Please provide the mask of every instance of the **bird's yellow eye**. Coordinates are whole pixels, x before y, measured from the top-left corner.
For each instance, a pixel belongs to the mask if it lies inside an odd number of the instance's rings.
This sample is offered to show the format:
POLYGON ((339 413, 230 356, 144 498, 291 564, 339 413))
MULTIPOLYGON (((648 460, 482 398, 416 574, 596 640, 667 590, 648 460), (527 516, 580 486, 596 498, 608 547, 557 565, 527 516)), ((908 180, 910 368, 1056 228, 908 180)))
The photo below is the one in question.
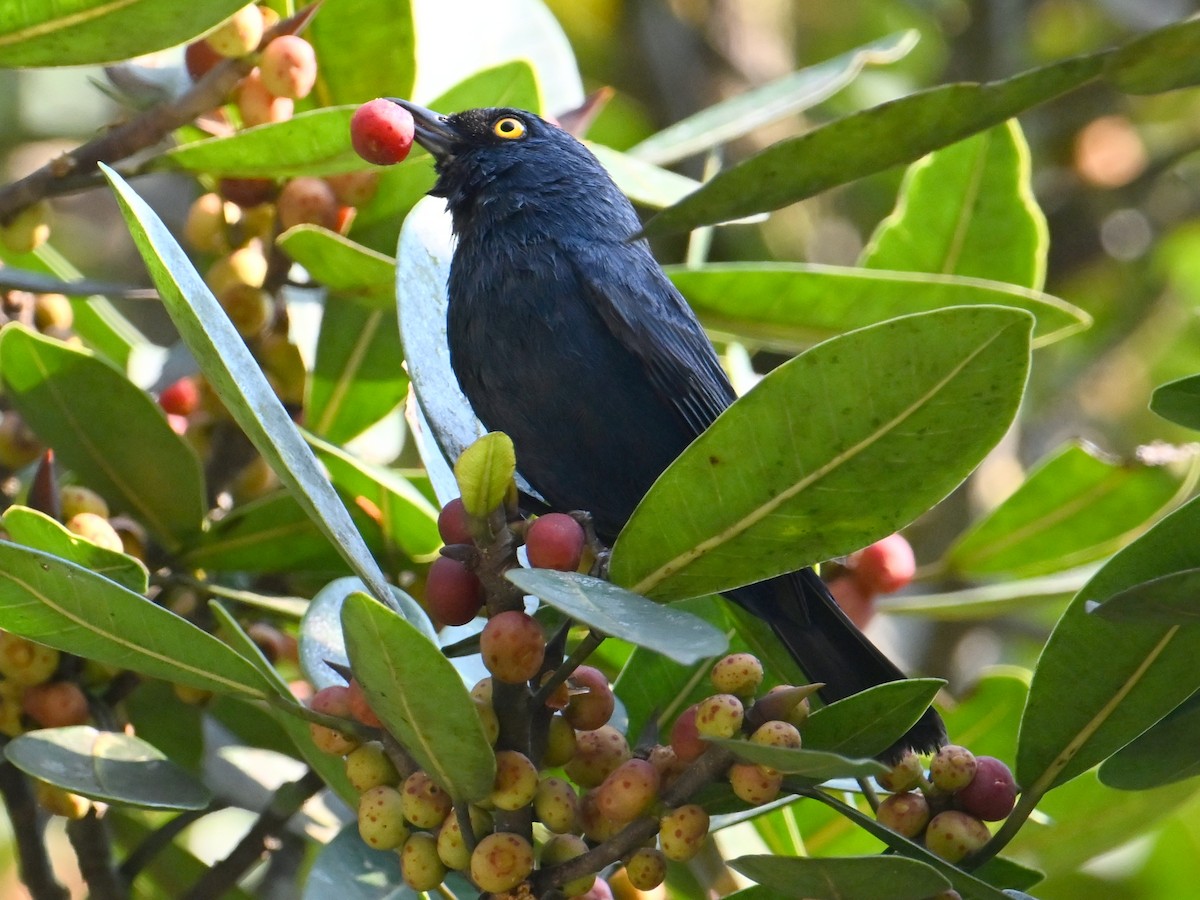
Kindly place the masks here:
POLYGON ((497 137, 510 140, 518 139, 524 136, 526 132, 526 128, 524 124, 520 119, 510 116, 499 118, 493 125, 493 132, 497 137))

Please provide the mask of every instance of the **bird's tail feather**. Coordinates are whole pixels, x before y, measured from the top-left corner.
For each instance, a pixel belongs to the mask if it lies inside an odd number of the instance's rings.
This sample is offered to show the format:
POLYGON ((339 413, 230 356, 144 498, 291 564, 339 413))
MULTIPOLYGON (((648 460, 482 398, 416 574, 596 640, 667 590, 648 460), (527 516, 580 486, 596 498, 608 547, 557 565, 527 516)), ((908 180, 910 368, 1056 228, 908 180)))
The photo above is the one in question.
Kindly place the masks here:
MULTIPOLYGON (((838 606, 825 584, 813 570, 808 568, 729 592, 729 596, 749 611, 768 622, 777 636, 812 680, 826 683, 820 693, 825 702, 832 702, 877 685, 906 677, 848 618, 838 606)), ((936 711, 930 707, 899 741, 877 755, 884 762, 894 762, 908 749, 923 751, 934 750, 947 742, 944 724, 936 711)))

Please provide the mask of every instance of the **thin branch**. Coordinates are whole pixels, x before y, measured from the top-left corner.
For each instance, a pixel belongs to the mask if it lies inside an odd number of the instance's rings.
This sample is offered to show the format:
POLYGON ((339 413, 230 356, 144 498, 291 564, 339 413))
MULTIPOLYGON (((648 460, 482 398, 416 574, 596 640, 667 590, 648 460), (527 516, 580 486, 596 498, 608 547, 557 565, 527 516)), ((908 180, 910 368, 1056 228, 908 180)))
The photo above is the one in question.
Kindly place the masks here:
POLYGON ((213 865, 183 896, 182 900, 207 900, 221 895, 236 885, 239 880, 268 850, 272 842, 306 801, 323 787, 322 779, 310 769, 301 779, 281 786, 274 794, 269 805, 260 815, 255 824, 228 856, 213 865))
POLYGON ((533 695, 531 703, 535 707, 541 707, 558 687, 566 681, 579 665, 595 651, 607 636, 593 629, 583 638, 570 655, 538 688, 533 695))
POLYGON ((97 812, 97 808, 94 804, 83 818, 67 820, 66 832, 78 859, 81 873, 88 886, 90 900, 125 900, 129 895, 128 886, 121 877, 114 863, 110 834, 107 824, 97 812))
POLYGON ((0 766, 0 792, 12 827, 13 839, 17 844, 19 876, 33 900, 69 900, 69 891, 56 880, 42 836, 43 831, 35 799, 29 779, 11 763, 3 762, 0 766))
MULTIPOLYGON (((254 67, 254 57, 223 60, 178 98, 151 107, 123 124, 64 154, 32 173, 0 189, 0 222, 7 221, 23 209, 47 197, 76 191, 96 183, 98 164, 116 162, 160 143, 174 131, 222 104, 236 85, 254 67)), ((310 20, 316 7, 311 7, 286 20, 281 21, 264 36, 264 44, 276 36, 296 32, 310 20)))
POLYGON ((226 808, 226 804, 214 803, 202 809, 184 811, 148 835, 127 857, 118 869, 118 874, 127 884, 131 884, 140 872, 148 866, 159 853, 172 843, 179 834, 192 824, 208 814, 226 808))

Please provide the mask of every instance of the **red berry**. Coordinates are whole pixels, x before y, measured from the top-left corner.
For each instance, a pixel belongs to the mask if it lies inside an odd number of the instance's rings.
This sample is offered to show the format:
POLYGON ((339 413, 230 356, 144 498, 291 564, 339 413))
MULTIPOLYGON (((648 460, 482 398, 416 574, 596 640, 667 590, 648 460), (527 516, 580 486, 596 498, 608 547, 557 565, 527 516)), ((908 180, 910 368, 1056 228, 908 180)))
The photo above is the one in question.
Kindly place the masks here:
POLYGON ((992 756, 977 756, 975 777, 955 795, 956 805, 969 814, 985 821, 997 821, 1005 818, 1012 810, 1015 804, 1017 790, 1013 776, 1007 765, 992 756))
POLYGON ((363 159, 377 165, 391 165, 403 161, 411 150, 414 134, 414 124, 411 114, 402 107, 386 99, 379 98, 362 105, 353 114, 350 127, 353 148, 363 159))
POLYGON ((437 523, 440 536, 446 544, 471 544, 472 540, 469 517, 460 497, 447 502, 439 514, 437 523))
POLYGON ((584 531, 578 522, 568 515, 560 513, 548 513, 536 519, 530 527, 526 536, 526 549, 531 567, 563 571, 575 571, 580 564, 585 541, 584 531))
POLYGON ((482 631, 480 637, 480 650, 485 665, 494 677, 504 682, 516 684, 528 681, 536 676, 541 669, 545 648, 545 637, 540 624, 524 612, 511 610, 492 617, 482 631))
POLYGON ((615 699, 607 678, 604 673, 594 667, 580 665, 570 677, 569 682, 571 692, 564 716, 571 725, 580 730, 593 730, 606 724, 613 714, 615 707, 615 699))
POLYGON ((159 393, 159 405, 166 413, 175 415, 188 416, 198 408, 200 400, 199 389, 194 379, 189 377, 183 377, 166 387, 159 393))
POLYGON ((431 564, 426 583, 426 599, 431 613, 438 622, 450 625, 463 625, 472 620, 478 613, 483 600, 483 587, 477 576, 461 562, 447 557, 440 557, 431 564))
POLYGON ((915 557, 911 546, 903 536, 895 533, 858 552, 853 558, 853 570, 856 577, 865 590, 874 593, 893 593, 908 585, 913 579, 916 569, 915 557))

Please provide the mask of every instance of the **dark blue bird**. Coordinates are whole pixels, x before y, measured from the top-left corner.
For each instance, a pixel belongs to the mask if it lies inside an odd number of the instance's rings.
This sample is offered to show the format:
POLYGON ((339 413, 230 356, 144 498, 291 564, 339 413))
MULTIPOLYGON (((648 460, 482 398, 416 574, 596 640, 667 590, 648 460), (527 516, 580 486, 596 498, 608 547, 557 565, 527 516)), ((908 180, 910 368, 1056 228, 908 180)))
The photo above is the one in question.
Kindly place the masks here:
MULTIPOLYGON (((446 199, 457 240, 449 280, 448 336, 452 367, 476 415, 488 429, 506 432, 514 442, 520 471, 554 510, 589 510, 599 536, 611 543, 656 478, 736 397, 701 324, 653 257, 645 240, 628 240, 641 226, 632 205, 585 146, 561 129, 528 112, 514 109, 478 109, 445 116, 397 99, 415 118, 415 140, 434 156, 438 179, 430 194, 446 199)), ((730 592, 730 597, 769 624, 811 679, 826 683, 821 695, 829 702, 904 676, 840 611, 821 579, 809 568, 730 592)), ((930 749, 946 742, 942 721, 932 709, 880 758, 894 758, 907 747, 930 749)))

